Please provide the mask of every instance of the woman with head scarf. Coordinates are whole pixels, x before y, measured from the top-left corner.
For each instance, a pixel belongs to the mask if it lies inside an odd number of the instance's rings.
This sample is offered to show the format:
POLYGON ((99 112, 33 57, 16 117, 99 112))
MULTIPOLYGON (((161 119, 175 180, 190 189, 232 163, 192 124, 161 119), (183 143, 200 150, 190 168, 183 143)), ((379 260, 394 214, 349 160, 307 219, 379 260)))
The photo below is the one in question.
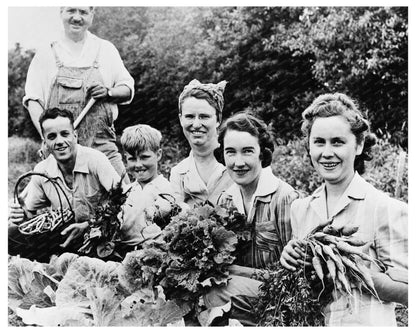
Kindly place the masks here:
POLYGON ((197 203, 203 203, 207 201, 216 204, 221 193, 231 185, 232 181, 226 170, 225 166, 218 162, 214 155, 214 151, 218 146, 217 131, 222 119, 222 113, 224 105, 224 100, 223 93, 227 81, 222 81, 217 84, 208 83, 204 84, 194 79, 183 90, 179 98, 179 119, 185 136, 191 147, 191 151, 188 157, 171 169, 170 181, 173 187, 175 199, 179 202, 184 202, 189 205, 193 205, 197 203))

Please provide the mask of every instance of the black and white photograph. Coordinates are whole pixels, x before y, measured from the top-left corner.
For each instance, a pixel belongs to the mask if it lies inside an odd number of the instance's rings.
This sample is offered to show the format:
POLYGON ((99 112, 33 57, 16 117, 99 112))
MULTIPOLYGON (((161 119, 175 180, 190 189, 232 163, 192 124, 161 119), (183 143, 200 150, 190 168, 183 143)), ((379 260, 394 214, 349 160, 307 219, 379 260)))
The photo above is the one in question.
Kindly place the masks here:
POLYGON ((181 3, 177 2, 76 6, 7 4, 8 79, 7 112, 7 164, 8 188, 4 219, 8 219, 7 256, 7 327, 246 327, 409 327, 409 236, 414 238, 409 221, 409 128, 410 89, 409 84, 409 18, 413 9, 406 3, 325 5, 309 3, 181 3))

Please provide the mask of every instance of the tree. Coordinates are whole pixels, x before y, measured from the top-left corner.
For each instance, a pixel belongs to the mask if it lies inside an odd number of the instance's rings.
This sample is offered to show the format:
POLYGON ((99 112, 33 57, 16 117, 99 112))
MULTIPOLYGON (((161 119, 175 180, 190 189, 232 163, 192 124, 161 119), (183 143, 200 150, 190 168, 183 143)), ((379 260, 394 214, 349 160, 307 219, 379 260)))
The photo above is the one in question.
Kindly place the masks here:
POLYGON ((14 49, 8 50, 8 136, 16 135, 30 137, 40 139, 28 113, 24 108, 22 104, 22 100, 24 95, 24 87, 26 79, 27 71, 34 54, 34 50, 23 50, 18 42, 14 49))

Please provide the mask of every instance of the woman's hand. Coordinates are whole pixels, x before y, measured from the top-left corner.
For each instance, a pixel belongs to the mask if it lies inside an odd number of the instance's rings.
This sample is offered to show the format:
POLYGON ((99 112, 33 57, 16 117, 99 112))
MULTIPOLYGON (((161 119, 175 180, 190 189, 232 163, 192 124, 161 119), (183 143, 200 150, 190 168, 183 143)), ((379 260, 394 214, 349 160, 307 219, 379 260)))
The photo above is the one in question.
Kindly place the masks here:
POLYGON ((255 268, 248 267, 237 265, 231 265, 230 264, 229 269, 230 274, 241 276, 249 278, 252 278, 253 274, 255 274, 256 270, 255 268))
POLYGON ((304 243, 300 240, 290 240, 284 248, 280 258, 280 262, 282 266, 291 271, 295 271, 299 265, 304 264, 304 260, 306 257, 306 253, 304 249, 304 243))
POLYGON ((74 239, 80 237, 88 226, 88 221, 84 221, 86 222, 76 223, 72 224, 66 228, 61 232, 61 235, 65 235, 69 233, 70 231, 70 233, 64 243, 59 246, 66 248, 70 242, 74 239))
POLYGON ((372 270, 370 270, 371 277, 373 281, 377 293, 381 300, 388 302, 394 302, 402 304, 408 307, 408 284, 403 282, 397 281, 392 280, 387 274, 372 270))

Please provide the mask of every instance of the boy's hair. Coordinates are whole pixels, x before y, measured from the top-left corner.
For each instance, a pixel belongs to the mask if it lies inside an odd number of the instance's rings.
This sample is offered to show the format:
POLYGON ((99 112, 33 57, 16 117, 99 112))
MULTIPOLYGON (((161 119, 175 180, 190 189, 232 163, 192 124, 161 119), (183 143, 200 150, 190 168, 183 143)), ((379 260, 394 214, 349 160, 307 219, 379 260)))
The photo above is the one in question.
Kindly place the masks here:
POLYGON ((134 153, 149 150, 156 152, 160 149, 161 143, 162 135, 160 131, 148 125, 144 124, 140 124, 138 125, 132 126, 125 128, 121 137, 120 141, 122 146, 125 151, 133 155, 134 153))
POLYGON ((43 123, 48 119, 56 119, 57 117, 61 117, 68 118, 72 127, 73 127, 74 122, 74 118, 72 112, 66 109, 52 108, 50 109, 44 110, 40 116, 39 120, 40 126, 42 132, 42 134, 44 130, 43 127, 43 123))

